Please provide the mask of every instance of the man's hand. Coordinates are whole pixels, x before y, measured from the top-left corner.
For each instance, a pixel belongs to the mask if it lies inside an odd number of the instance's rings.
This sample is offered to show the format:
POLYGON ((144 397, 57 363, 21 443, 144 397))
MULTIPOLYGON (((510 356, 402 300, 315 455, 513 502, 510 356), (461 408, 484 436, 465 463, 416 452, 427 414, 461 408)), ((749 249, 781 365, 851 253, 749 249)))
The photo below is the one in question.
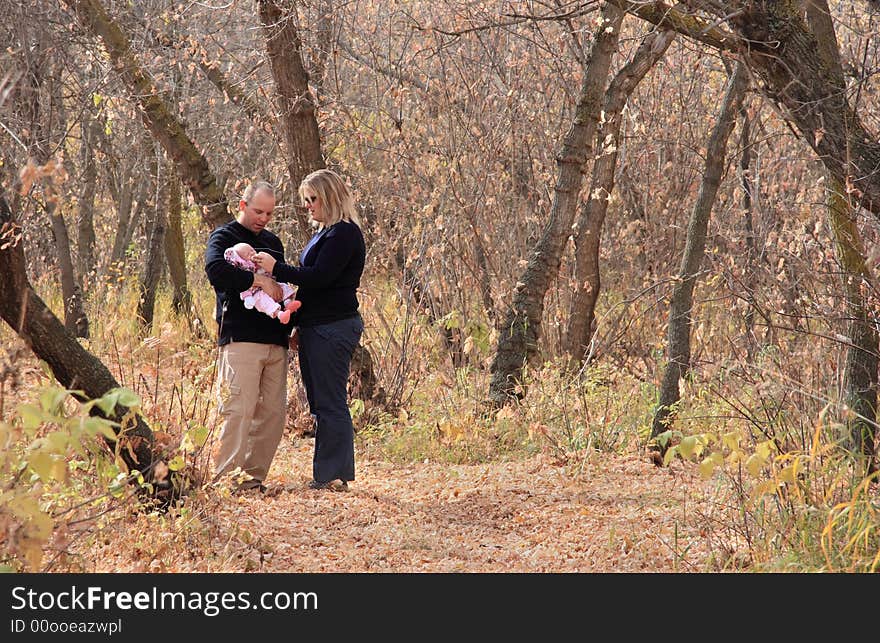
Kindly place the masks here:
POLYGON ((254 254, 252 259, 254 263, 271 275, 276 261, 274 257, 270 254, 265 252, 260 252, 255 254, 254 254))
POLYGON ((274 300, 279 301, 283 294, 281 287, 274 279, 266 275, 255 274, 253 284, 254 285, 260 288, 274 300))

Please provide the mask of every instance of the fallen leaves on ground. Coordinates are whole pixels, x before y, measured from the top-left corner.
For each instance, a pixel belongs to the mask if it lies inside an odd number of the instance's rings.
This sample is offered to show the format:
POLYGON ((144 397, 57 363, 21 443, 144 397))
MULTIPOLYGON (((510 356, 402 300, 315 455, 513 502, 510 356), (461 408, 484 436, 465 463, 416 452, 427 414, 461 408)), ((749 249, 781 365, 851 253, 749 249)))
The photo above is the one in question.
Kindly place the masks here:
POLYGON ((708 550, 697 519, 710 513, 708 487, 692 466, 678 462, 667 468, 657 468, 642 457, 595 453, 575 467, 559 465, 543 455, 524 460, 474 465, 427 463, 400 465, 358 456, 357 475, 348 492, 316 491, 306 488, 310 477, 313 440, 287 437, 280 448, 267 484, 286 491, 275 495, 253 493, 236 496, 209 491, 191 516, 158 521, 140 518, 119 523, 100 549, 82 553, 91 562, 85 571, 268 572, 708 572, 708 550), (169 531, 163 547, 155 544, 162 541, 162 530, 169 531), (140 547, 119 545, 139 541, 140 547), (152 529, 152 538, 143 538, 152 529))

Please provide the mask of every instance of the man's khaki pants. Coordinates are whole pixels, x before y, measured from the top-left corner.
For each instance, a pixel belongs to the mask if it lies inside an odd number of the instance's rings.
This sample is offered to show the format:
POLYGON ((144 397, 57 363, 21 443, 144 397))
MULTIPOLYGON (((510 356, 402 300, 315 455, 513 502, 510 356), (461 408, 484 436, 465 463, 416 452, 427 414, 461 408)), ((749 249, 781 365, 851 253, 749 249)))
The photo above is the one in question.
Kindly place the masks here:
POLYGON ((247 482, 242 486, 257 486, 265 480, 283 433, 286 409, 287 349, 279 345, 244 342, 234 342, 221 347, 219 359, 219 412, 224 421, 220 438, 220 448, 216 459, 215 479, 238 468, 254 477, 253 481, 247 482))

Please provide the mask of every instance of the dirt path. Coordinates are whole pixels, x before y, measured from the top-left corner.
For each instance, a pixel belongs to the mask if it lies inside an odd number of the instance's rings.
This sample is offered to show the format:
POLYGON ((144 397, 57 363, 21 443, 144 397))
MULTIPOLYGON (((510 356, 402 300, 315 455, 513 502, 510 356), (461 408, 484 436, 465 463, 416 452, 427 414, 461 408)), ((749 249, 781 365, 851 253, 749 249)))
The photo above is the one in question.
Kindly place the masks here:
POLYGON ((83 555, 84 571, 109 572, 709 572, 706 539, 700 530, 713 510, 705 499, 710 485, 700 479, 694 466, 679 462, 660 470, 642 459, 597 453, 577 470, 572 466, 559 466, 543 455, 515 462, 465 466, 430 463, 399 466, 358 454, 356 480, 347 492, 309 490, 313 440, 287 436, 282 442, 267 484, 289 489, 275 496, 251 494, 235 496, 213 490, 190 505, 191 517, 172 519, 134 512, 113 525, 108 536, 83 555))
POLYGON ((521 462, 470 466, 427 463, 402 467, 359 457, 358 478, 347 493, 307 490, 311 468, 312 440, 302 439, 283 442, 268 483, 290 488, 276 497, 254 495, 224 499, 214 520, 227 529, 238 527, 253 536, 245 548, 213 552, 219 565, 203 571, 336 572, 704 572, 706 553, 699 535, 698 514, 709 512, 698 500, 706 486, 692 468, 680 464, 664 470, 636 458, 596 455, 573 480, 569 470, 540 456, 521 462))

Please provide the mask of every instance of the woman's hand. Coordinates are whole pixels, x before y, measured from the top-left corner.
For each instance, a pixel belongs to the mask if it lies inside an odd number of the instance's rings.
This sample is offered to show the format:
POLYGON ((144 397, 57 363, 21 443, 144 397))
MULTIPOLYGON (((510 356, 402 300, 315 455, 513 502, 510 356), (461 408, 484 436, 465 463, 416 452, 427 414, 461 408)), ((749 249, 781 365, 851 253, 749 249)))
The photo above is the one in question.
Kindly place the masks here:
POLYGON ((270 275, 272 274, 274 266, 276 262, 275 258, 268 253, 260 252, 254 255, 252 260, 256 264, 270 275))

